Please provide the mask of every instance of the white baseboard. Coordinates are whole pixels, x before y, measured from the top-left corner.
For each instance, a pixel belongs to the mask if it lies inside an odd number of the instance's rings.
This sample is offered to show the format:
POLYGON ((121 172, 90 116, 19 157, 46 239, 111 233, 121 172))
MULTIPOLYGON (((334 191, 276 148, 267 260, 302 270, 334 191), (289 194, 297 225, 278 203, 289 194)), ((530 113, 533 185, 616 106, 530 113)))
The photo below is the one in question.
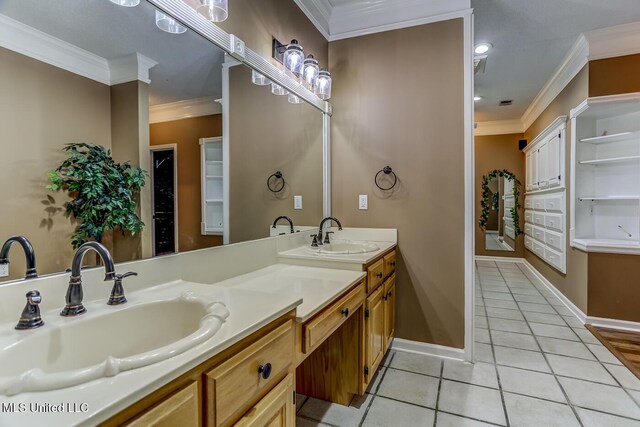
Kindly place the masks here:
POLYGON ((434 356, 461 361, 465 361, 465 350, 456 348, 438 345, 403 339, 398 338, 394 338, 391 347, 392 350, 410 353, 434 356))
POLYGON ((545 277, 538 271, 525 259, 523 259, 523 264, 545 285, 555 296, 559 298, 562 303, 583 323, 587 323, 586 321, 587 317, 585 313, 581 310, 572 302, 561 292, 545 277))
POLYGON ((524 262, 524 258, 514 257, 510 257, 488 256, 484 256, 476 255, 475 258, 476 261, 488 261, 513 263, 524 262))
POLYGON ((634 332, 640 332, 640 323, 636 322, 621 320, 612 319, 587 316, 586 323, 595 326, 614 329, 623 330, 634 332))

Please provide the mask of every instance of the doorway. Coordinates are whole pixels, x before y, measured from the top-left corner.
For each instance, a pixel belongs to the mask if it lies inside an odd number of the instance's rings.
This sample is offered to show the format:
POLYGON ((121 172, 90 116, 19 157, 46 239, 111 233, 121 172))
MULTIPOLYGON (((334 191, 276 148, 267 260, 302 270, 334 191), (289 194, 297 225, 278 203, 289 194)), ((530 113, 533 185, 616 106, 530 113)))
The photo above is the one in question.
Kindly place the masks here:
POLYGON ((175 144, 155 146, 151 148, 151 156, 152 210, 153 256, 178 253, 177 190, 177 148, 175 144))

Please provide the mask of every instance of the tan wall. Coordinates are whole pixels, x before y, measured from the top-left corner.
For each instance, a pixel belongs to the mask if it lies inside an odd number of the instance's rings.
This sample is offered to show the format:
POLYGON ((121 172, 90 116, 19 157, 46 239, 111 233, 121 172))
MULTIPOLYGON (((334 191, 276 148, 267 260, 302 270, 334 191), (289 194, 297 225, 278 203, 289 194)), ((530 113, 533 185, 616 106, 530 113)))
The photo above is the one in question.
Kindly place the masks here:
POLYGON ((589 97, 637 92, 640 91, 640 54, 625 56, 592 61, 589 62, 589 97))
MULTIPOLYGON (((107 86, 5 49, 0 47, 0 126, 3 133, 4 150, 0 158, 0 168, 6 186, 5 193, 10 195, 0 205, 0 240, 15 234, 26 235, 35 247, 38 272, 42 274, 62 271, 69 267, 73 253, 70 240, 75 224, 65 217, 62 206, 68 197, 61 192, 54 193, 44 188, 48 184, 47 172, 55 168, 65 157, 61 149, 67 143, 84 142, 111 147, 110 106, 110 92, 107 86), (48 195, 53 198, 52 204, 47 200, 48 195)), ((23 277, 25 271, 24 256, 20 248, 16 246, 10 251, 11 278, 23 277)))
POLYGON ((312 53, 320 63, 321 68, 327 64, 328 43, 293 0, 231 0, 229 8, 229 18, 225 21, 217 24, 227 32, 237 35, 242 39, 247 46, 265 58, 272 58, 272 37, 276 38, 281 42, 285 44, 295 38, 301 43, 306 54, 312 53))
POLYGON ((322 177, 322 113, 307 104, 294 105, 289 103, 286 96, 278 97, 271 94, 270 89, 251 84, 251 71, 242 65, 230 69, 230 232, 230 243, 268 237, 270 225, 277 216, 288 215, 296 225, 318 225, 322 219, 323 208, 322 177), (267 178, 276 171, 281 171, 287 184, 282 192, 275 194, 269 191, 266 184, 267 178), (293 195, 303 195, 303 210, 293 210, 293 195))
MULTIPOLYGON (((525 257, 534 267, 579 308, 586 313, 587 307, 587 255, 583 252, 570 247, 568 237, 566 244, 567 270, 566 274, 561 273, 539 258, 529 250, 525 248, 525 257)), ((570 110, 583 101, 588 96, 589 74, 589 69, 586 65, 563 90, 528 129, 525 133, 525 138, 530 142, 560 115, 569 115, 570 110)), ((570 150, 571 132, 570 120, 567 119, 565 162, 565 182, 567 190, 566 230, 569 230, 570 212, 570 206, 569 201, 572 196, 570 191, 569 174, 571 162, 570 150)), ((523 156, 522 163, 526 162, 523 156)))
POLYGON ((332 211, 346 227, 380 227, 397 228, 399 240, 397 336, 401 338, 462 348, 464 344, 464 202, 463 31, 462 19, 458 19, 338 41, 329 44, 330 68, 334 77, 332 133, 332 211), (374 175, 385 165, 391 165, 399 178, 399 188, 393 195, 381 194, 374 185, 374 175), (369 210, 358 210, 358 194, 369 194, 369 210))
POLYGON ((205 236, 201 234, 201 186, 200 151, 199 138, 222 136, 222 114, 190 118, 180 120, 150 124, 151 146, 170 144, 177 144, 178 178, 178 250, 182 252, 222 245, 222 236, 205 236))
MULTIPOLYGON (((524 235, 517 236, 515 243, 515 251, 486 251, 485 246, 485 234, 478 224, 481 214, 482 186, 482 177, 495 169, 506 169, 514 173, 521 183, 520 190, 522 196, 524 192, 525 172, 524 155, 518 148, 518 140, 523 139, 523 134, 508 134, 506 135, 476 136, 474 141, 475 147, 475 249, 475 255, 514 257, 522 258, 524 253, 524 235)), ((521 230, 524 231, 524 209, 522 208, 519 212, 521 230)), ((521 196, 520 204, 524 206, 524 197, 521 196)))

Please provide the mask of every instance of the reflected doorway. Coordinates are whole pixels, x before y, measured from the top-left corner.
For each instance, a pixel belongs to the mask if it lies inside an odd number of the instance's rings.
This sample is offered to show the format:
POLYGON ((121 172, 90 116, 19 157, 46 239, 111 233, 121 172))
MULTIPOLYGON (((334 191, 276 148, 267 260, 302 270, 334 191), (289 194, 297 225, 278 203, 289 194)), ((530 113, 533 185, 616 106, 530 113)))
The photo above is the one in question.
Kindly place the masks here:
POLYGON ((151 148, 151 162, 152 204, 153 252, 154 256, 177 253, 178 249, 177 244, 178 239, 177 218, 177 153, 175 144, 155 146, 151 148))

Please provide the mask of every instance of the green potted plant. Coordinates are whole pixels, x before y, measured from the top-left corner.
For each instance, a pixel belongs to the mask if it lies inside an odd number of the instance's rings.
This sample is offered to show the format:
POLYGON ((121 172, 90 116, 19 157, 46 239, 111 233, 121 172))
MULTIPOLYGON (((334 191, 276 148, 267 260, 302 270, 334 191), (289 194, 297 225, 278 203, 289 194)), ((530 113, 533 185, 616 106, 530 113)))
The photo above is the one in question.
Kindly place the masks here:
POLYGON ((136 196, 144 185, 147 173, 139 167, 131 166, 128 162, 118 163, 112 158, 110 150, 102 146, 83 143, 71 143, 62 148, 68 156, 59 167, 48 173, 49 184, 47 188, 54 191, 62 190, 67 192, 72 199, 65 203, 66 214, 80 222, 71 237, 71 242, 74 250, 90 239, 101 242, 106 232, 116 229, 135 235, 143 230, 144 224, 136 212, 136 196))

